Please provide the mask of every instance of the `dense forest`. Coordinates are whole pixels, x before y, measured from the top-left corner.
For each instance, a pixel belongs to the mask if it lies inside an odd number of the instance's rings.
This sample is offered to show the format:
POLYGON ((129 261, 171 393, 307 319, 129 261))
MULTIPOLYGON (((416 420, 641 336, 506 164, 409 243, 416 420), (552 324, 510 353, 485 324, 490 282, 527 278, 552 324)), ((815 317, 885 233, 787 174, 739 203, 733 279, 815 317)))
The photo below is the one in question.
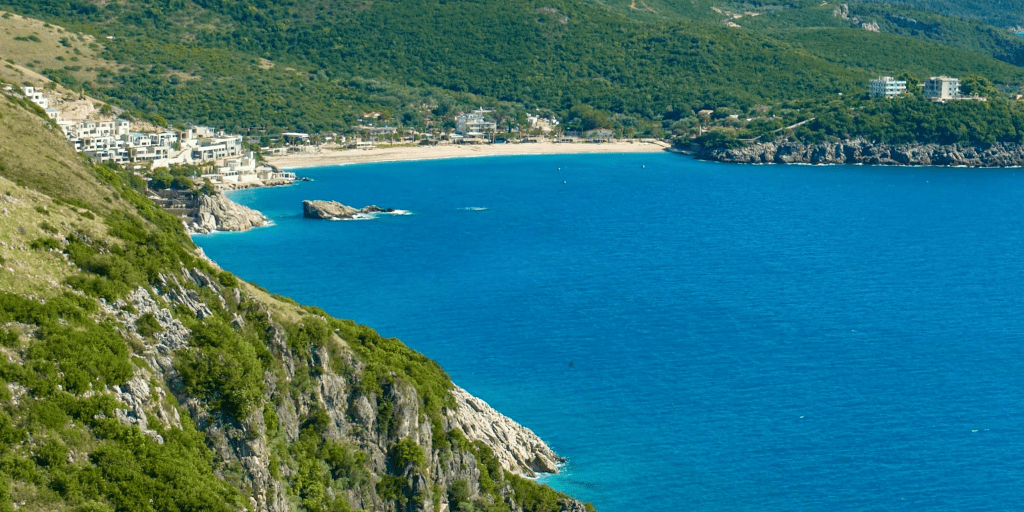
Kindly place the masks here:
POLYGON ((1000 27, 1013 27, 1024 24, 1024 4, 1017 0, 881 0, 861 0, 866 3, 887 4, 894 4, 927 9, 959 17, 979 19, 1000 27))
POLYGON ((1024 81, 1024 39, 979 20, 947 16, 906 4, 856 3, 847 6, 807 0, 736 4, 705 1, 595 2, 584 0, 532 0, 510 3, 493 0, 324 1, 210 0, 149 0, 122 2, 3 0, 0 6, 102 37, 105 57, 119 65, 89 78, 74 65, 42 72, 66 85, 115 102, 139 117, 205 124, 245 133, 262 130, 344 131, 361 122, 364 112, 382 112, 381 122, 424 130, 441 127, 456 113, 483 105, 495 107, 508 119, 521 119, 524 111, 552 113, 573 126, 600 124, 624 134, 665 135, 700 132, 700 110, 739 112, 753 120, 769 118, 800 119, 786 103, 809 102, 826 105, 840 95, 851 97, 865 92, 867 79, 880 75, 982 75, 1004 92, 1016 92, 1024 81), (600 115, 583 119, 574 116, 585 108, 600 115))

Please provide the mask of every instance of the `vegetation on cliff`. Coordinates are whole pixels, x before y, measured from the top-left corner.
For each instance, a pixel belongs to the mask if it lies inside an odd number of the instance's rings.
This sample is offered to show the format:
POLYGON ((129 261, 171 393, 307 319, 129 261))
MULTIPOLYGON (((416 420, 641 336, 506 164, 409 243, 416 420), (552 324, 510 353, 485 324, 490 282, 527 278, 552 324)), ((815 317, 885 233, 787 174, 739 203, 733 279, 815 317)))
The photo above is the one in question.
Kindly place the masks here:
POLYGON ((0 510, 163 511, 192 510, 437 510, 445 503, 453 510, 559 510, 583 505, 494 464, 488 445, 470 443, 447 421, 453 383, 438 365, 394 339, 383 338, 373 330, 270 294, 221 270, 198 254, 178 220, 157 208, 132 186, 132 173, 117 167, 94 166, 76 156, 49 120, 13 97, 0 98, 0 323, 0 510))

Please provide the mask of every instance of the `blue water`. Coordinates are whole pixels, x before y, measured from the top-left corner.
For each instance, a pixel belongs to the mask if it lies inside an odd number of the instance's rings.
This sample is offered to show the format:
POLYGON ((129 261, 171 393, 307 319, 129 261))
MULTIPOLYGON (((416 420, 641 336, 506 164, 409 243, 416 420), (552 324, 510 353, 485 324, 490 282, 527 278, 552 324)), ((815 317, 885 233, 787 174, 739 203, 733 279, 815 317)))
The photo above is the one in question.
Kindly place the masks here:
POLYGON ((459 384, 534 430, 570 461, 561 474, 543 480, 608 512, 643 510, 750 511, 1000 511, 1024 507, 1024 170, 721 165, 668 154, 484 158, 323 168, 300 172, 317 180, 288 187, 237 192, 232 198, 268 213, 277 225, 247 233, 195 237, 220 265, 271 290, 375 327, 438 360, 459 384), (325 199, 406 209, 414 214, 344 222, 302 220, 302 199, 325 199))

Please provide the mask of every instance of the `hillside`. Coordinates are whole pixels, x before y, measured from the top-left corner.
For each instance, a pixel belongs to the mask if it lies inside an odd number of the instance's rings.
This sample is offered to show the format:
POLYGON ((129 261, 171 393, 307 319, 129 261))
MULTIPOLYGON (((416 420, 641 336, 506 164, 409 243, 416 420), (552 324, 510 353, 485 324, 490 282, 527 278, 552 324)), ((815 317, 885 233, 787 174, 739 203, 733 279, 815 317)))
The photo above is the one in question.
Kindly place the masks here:
POLYGON ((892 0, 885 2, 877 0, 861 0, 865 3, 888 3, 926 9, 960 17, 981 19, 999 27, 1014 27, 1024 25, 1024 4, 1018 0, 892 0))
POLYGON ((92 166, 74 153, 37 107, 5 94, 0 99, 0 353, 0 374, 7 385, 0 387, 0 510, 161 511, 198 510, 423 510, 583 511, 589 507, 520 476, 554 470, 557 457, 537 437, 458 388, 436 363, 373 330, 269 293, 217 268, 196 250, 178 220, 163 213, 135 189, 139 181, 119 168, 92 166))
POLYGON ((4 0, 0 5, 97 38, 106 62, 100 69, 65 65, 40 70, 49 77, 130 109, 138 119, 159 114, 174 122, 195 122, 247 133, 288 129, 307 131, 344 130, 358 123, 367 111, 383 112, 386 122, 425 129, 442 125, 454 113, 484 104, 498 107, 500 117, 513 119, 524 110, 543 109, 571 121, 582 106, 598 110, 598 123, 637 133, 661 133, 682 117, 695 119, 697 110, 722 107, 743 111, 790 101, 814 101, 863 92, 868 78, 881 74, 954 75, 980 74, 1015 91, 1024 81, 1024 70, 1006 62, 1020 62, 1024 40, 976 20, 963 20, 901 7, 854 4, 840 15, 832 3, 767 1, 755 5, 672 0, 642 1, 534 0, 512 3, 491 0, 335 2, 200 1, 111 3, 4 0), (881 32, 868 32, 861 27, 868 22, 876 24, 881 32))

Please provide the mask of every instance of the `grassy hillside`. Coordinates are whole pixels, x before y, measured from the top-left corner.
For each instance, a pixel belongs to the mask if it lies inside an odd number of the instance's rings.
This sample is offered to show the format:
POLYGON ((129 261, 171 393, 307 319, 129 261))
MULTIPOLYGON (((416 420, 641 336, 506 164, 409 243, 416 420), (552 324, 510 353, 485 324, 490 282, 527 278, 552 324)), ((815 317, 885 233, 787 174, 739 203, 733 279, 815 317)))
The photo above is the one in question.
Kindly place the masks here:
POLYGON ((241 281, 199 256, 179 221, 153 205, 142 193, 139 178, 118 167, 94 166, 78 157, 37 107, 11 96, 0 95, 0 373, 0 390, 0 511, 143 511, 268 510, 272 511, 421 510, 560 510, 565 506, 585 507, 566 496, 506 471, 486 444, 472 441, 448 420, 453 384, 438 364, 367 327, 337 319, 241 281))
MULTIPOLYGON (((116 65, 99 57, 104 48, 95 36, 67 30, 62 27, 31 18, 26 18, 12 13, 0 11, 0 55, 39 73, 45 70, 58 76, 69 75, 80 81, 94 81, 100 72, 116 72, 116 65)), ((17 78, 10 67, 4 67, 0 72, 0 77, 14 82, 17 78)))

